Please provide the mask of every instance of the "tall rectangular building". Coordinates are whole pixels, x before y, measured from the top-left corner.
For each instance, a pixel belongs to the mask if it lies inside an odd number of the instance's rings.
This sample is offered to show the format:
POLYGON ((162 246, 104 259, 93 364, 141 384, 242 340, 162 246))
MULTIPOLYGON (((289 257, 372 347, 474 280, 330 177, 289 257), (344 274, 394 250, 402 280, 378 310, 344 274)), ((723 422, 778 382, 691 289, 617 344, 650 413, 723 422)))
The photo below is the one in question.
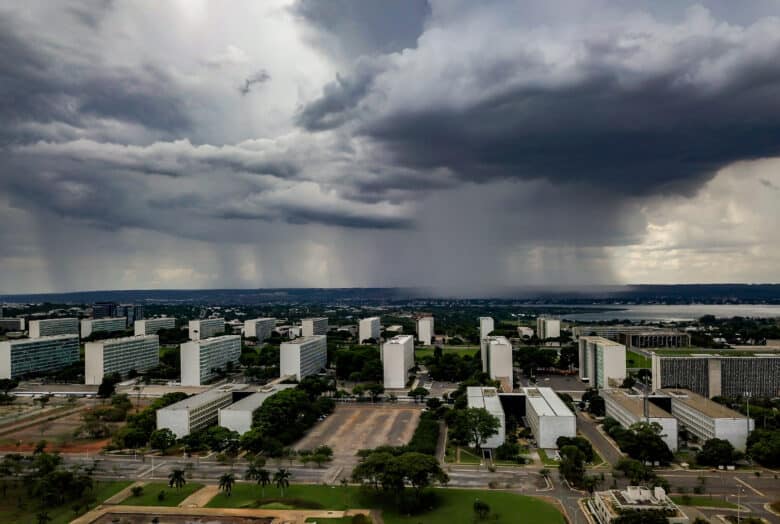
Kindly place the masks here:
POLYGON ((85 384, 92 385, 100 385, 105 375, 118 373, 124 377, 129 371, 134 370, 140 373, 146 371, 159 365, 159 340, 157 335, 144 335, 103 340, 85 343, 85 384))
POLYGON ((579 337, 579 376, 581 380, 589 382, 592 387, 602 388, 619 387, 626 377, 626 346, 602 337, 588 336, 579 337))
POLYGON ((390 389, 400 389, 405 387, 408 380, 408 374, 410 369, 414 367, 414 341, 412 335, 398 335, 386 341, 382 346, 381 355, 383 366, 383 375, 384 387, 390 389))
POLYGON ((613 418, 619 422, 625 429, 638 422, 658 423, 662 429, 661 438, 673 453, 678 450, 678 421, 673 415, 665 411, 640 395, 632 395, 624 390, 616 389, 601 391, 605 404, 606 416, 613 418))
POLYGON ((117 316, 124 317, 127 319, 127 327, 132 326, 136 320, 144 320, 144 308, 142 305, 130 304, 122 304, 117 306, 117 316))
POLYGON ((364 318, 359 321, 359 343, 363 343, 365 341, 370 339, 379 340, 381 331, 380 317, 374 317, 364 318))
POLYGON ((228 386, 222 386, 187 398, 179 402, 157 410, 156 415, 156 421, 157 429, 170 429, 178 439, 192 433, 209 427, 217 423, 219 410, 232 404, 233 400, 232 388, 228 386))
POLYGON ((38 338, 46 336, 52 336, 70 334, 79 335, 79 322, 78 318, 51 318, 53 319, 30 320, 29 325, 29 338, 38 338))
POLYGON ((302 336, 290 342, 282 343, 280 347, 280 376, 294 376, 299 381, 307 376, 319 373, 327 364, 327 344, 326 335, 302 336))
POLYGON ((0 378, 14 378, 31 373, 52 371, 60 369, 79 361, 80 357, 78 335, 58 335, 31 339, 20 339, 0 341, 0 378))
POLYGON ((267 317, 263 318, 257 318, 244 321, 244 337, 256 337, 258 342, 262 342, 268 339, 273 332, 276 326, 276 322, 275 318, 270 318, 267 317))
POLYGON ((488 336, 484 341, 485 355, 483 359, 483 371, 489 374, 491 379, 501 381, 503 389, 507 392, 511 392, 514 386, 513 381, 514 376, 513 371, 513 363, 512 346, 509 340, 503 336, 488 336))
POLYGON ((424 345, 431 345, 434 334, 434 316, 423 316, 417 319, 417 337, 419 342, 424 345))
POLYGON ((224 318, 212 318, 206 319, 189 320, 189 340, 196 341, 224 334, 225 332, 225 322, 224 318))
POLYGON ((241 337, 237 335, 223 335, 225 336, 212 337, 181 344, 181 384, 187 386, 198 386, 202 385, 217 375, 217 369, 225 370, 229 362, 237 363, 241 354, 241 337))
POLYGON ((117 317, 118 309, 118 305, 116 302, 104 301, 94 303, 92 309, 92 314, 93 318, 108 318, 117 317))
POLYGON ((101 318, 85 319, 81 320, 81 337, 85 338, 95 333, 103 332, 108 333, 116 333, 124 331, 127 327, 127 321, 125 317, 116 317, 112 318, 101 318))
POLYGON ((559 338, 561 335, 561 324, 560 319, 557 319, 541 316, 537 318, 537 328, 536 333, 539 339, 543 340, 548 339, 559 338))
POLYGON ((301 320, 301 334, 303 337, 307 337, 319 335, 326 335, 329 329, 327 317, 318 317, 314 318, 306 318, 301 320))
POLYGON ((479 328, 480 332, 479 336, 480 340, 480 350, 483 372, 487 372, 488 365, 486 341, 488 336, 494 329, 494 322, 492 317, 479 317, 479 328))
POLYGON ((172 317, 165 317, 163 318, 155 318, 139 320, 136 320, 134 324, 134 332, 136 336, 157 334, 161 329, 174 329, 176 326, 176 319, 172 317))
POLYGON ((25 327, 25 322, 24 318, 2 318, 0 321, 0 329, 8 331, 24 331, 25 327))

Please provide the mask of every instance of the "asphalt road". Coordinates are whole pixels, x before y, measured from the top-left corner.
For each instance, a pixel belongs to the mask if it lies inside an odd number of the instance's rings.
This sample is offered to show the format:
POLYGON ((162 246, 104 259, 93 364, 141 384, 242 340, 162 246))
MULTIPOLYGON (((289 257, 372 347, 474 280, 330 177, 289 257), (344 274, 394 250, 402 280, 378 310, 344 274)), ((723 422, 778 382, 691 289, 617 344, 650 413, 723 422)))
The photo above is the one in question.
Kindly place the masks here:
POLYGON ((592 444, 601 457, 613 467, 624 456, 615 445, 602 434, 597 427, 597 423, 581 412, 577 411, 576 415, 577 419, 577 428, 592 444))

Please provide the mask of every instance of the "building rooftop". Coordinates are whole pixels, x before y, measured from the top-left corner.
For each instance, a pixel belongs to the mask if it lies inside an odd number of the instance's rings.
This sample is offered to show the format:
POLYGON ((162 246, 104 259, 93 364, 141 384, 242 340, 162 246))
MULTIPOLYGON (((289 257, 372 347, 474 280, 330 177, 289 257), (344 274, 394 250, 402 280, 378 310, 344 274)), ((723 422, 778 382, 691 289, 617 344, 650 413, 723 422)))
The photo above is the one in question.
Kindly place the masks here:
POLYGON ((97 340, 91 342, 87 342, 87 344, 94 344, 119 343, 131 340, 142 339, 158 338, 158 335, 154 334, 150 334, 148 335, 141 335, 135 336, 119 337, 97 340))
POLYGON ((240 335, 220 335, 220 336, 204 338, 198 340, 192 341, 188 341, 191 342, 201 344, 207 344, 228 339, 240 339, 240 335))
POLYGON ((8 342, 14 345, 29 343, 39 343, 63 339, 79 339, 79 335, 75 334, 62 334, 60 335, 46 336, 35 338, 25 338, 2 341, 1 342, 8 342))
MULTIPOLYGON (((626 391, 618 390, 606 390, 601 390, 601 395, 615 401, 615 402, 635 416, 639 418, 644 417, 644 398, 640 395, 629 395, 626 391)), ((648 400, 648 416, 651 418, 674 418, 671 414, 657 406, 648 400)))
POLYGON ((500 413, 502 416, 504 412, 496 388, 490 387, 467 387, 467 402, 469 407, 478 408, 483 408, 492 413, 500 413))
POLYGON ((526 387, 521 389, 538 416, 566 416, 573 417, 574 415, 556 393, 550 387, 526 387))
POLYGON ((396 335, 386 341, 386 343, 395 344, 403 344, 407 342, 408 340, 413 338, 413 335, 409 334, 399 334, 401 335, 396 335))
POLYGON ((318 321, 327 320, 327 317, 306 317, 308 318, 303 318, 302 321, 318 321))
POLYGON ((102 318, 96 318, 82 319, 82 322, 86 321, 91 322, 98 322, 117 321, 122 320, 126 322, 127 321, 127 317, 106 317, 102 318))
POLYGON ((675 388, 668 388, 660 390, 674 399, 711 418, 740 419, 744 419, 746 416, 738 412, 691 391, 685 389, 675 388))
POLYGON ((258 391, 243 399, 223 409, 227 410, 244 411, 254 411, 260 407, 264 401, 276 393, 283 390, 297 387, 297 384, 277 384, 279 385, 268 386, 264 387, 258 391))
POLYGON ((509 345, 510 343, 508 339, 504 336, 487 336, 486 339, 488 343, 492 344, 492 343, 509 345))
POLYGON ((361 321, 365 321, 369 320, 373 321, 374 320, 380 320, 380 317, 378 316, 371 316, 373 317, 368 317, 361 319, 361 321))
POLYGON ((288 342, 283 342, 282 345, 293 344, 297 345, 302 344, 313 341, 324 339, 327 336, 323 335, 314 335, 312 336, 304 336, 298 337, 288 342))
POLYGON ((581 336, 578 340, 585 340, 592 343, 597 344, 608 346, 624 346, 618 342, 599 336, 581 336))
POLYGON ((246 384, 233 384, 231 385, 225 385, 194 395, 176 403, 160 409, 163 410, 186 410, 204 405, 211 402, 219 399, 227 395, 232 395, 233 392, 245 390, 246 384))

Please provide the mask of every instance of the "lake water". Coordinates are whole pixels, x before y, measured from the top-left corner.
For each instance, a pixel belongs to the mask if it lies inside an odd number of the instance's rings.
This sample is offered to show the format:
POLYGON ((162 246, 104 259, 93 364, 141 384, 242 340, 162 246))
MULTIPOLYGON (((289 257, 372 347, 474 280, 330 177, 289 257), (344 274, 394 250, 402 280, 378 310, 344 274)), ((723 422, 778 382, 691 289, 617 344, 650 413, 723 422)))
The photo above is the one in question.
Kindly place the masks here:
POLYGON ((759 318, 771 318, 780 317, 780 305, 642 305, 610 306, 595 305, 591 306, 576 306, 586 309, 597 309, 610 308, 610 311, 598 311, 566 314, 562 315, 563 319, 581 321, 607 321, 615 319, 624 319, 636 322, 641 321, 688 321, 697 319, 705 315, 711 315, 728 318, 736 316, 759 318))

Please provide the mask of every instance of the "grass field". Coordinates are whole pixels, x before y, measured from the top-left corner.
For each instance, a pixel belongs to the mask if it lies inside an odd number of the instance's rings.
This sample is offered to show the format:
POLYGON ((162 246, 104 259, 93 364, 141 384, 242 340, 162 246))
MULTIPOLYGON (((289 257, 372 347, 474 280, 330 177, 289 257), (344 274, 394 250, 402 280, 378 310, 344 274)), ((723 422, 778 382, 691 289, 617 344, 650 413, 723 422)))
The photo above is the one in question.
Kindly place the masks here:
POLYGON ((143 486, 143 492, 141 496, 135 497, 131 495, 120 504, 123 505, 152 506, 164 506, 171 507, 176 506, 193 493, 203 487, 203 484, 193 483, 188 483, 180 489, 173 488, 169 487, 167 483, 148 483, 143 486), (166 497, 162 500, 158 500, 158 494, 162 491, 166 492, 166 497))
MULTIPOLYGON (((479 346, 467 345, 469 346, 442 346, 443 353, 450 353, 457 354, 461 356, 469 355, 470 356, 474 356, 479 350, 479 346)), ((415 349, 415 357, 418 358, 433 356, 434 350, 434 346, 423 346, 415 349)))
POLYGON ((298 507, 305 507, 336 510, 381 508, 383 512, 383 519, 386 524, 415 524, 422 522, 429 524, 451 524, 455 522, 471 521, 474 501, 478 498, 488 504, 496 518, 489 517, 490 522, 497 524, 518 523, 518 516, 523 514, 523 520, 540 524, 564 524, 563 516, 553 506, 534 498, 501 491, 451 489, 434 489, 438 502, 436 508, 431 511, 413 516, 401 515, 391 502, 383 506, 364 493, 360 488, 354 486, 336 487, 317 485, 293 485, 285 491, 285 497, 281 498, 281 492, 276 487, 267 487, 265 499, 260 500, 260 488, 254 484, 240 483, 235 486, 230 497, 221 492, 208 503, 206 507, 256 507, 268 502, 281 502, 298 507))
POLYGON ((539 448, 538 451, 539 456, 543 464, 548 467, 557 467, 560 465, 559 461, 554 460, 547 455, 543 449, 539 448))
MULTIPOLYGON (((94 502, 88 505, 83 500, 79 504, 79 511, 74 511, 74 505, 72 501, 61 506, 55 507, 47 507, 46 511, 51 519, 48 524, 67 524, 75 518, 93 508, 131 484, 131 481, 119 481, 115 482, 96 482, 93 490, 94 502)), ((34 524, 38 522, 37 515, 40 511, 38 501, 34 499, 30 499, 22 488, 14 487, 9 488, 6 497, 0 499, 0 522, 20 524, 34 524)))
POLYGON ((676 495, 670 497, 676 504, 692 506, 709 507, 736 509, 737 505, 725 500, 718 498, 712 498, 704 496, 691 495, 687 496, 681 495, 676 495))
POLYGON ((628 350, 626 353, 626 363, 627 367, 632 368, 651 368, 651 359, 643 354, 628 350))

